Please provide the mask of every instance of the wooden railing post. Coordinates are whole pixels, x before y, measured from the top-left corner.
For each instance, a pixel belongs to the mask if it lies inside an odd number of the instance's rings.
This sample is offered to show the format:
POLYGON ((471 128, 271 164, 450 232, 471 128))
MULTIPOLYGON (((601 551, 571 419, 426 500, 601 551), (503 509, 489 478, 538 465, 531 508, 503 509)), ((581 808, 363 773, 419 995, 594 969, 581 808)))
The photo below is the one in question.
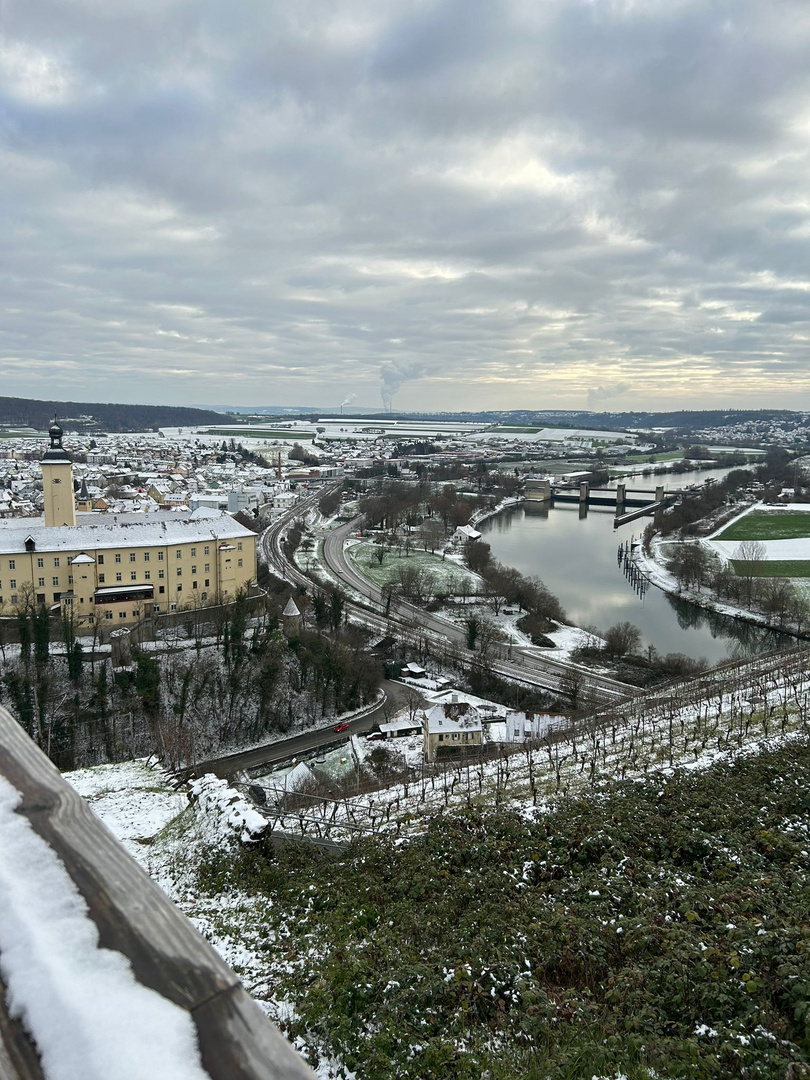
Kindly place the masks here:
MULTIPOLYGON (((22 796, 17 811, 59 859, 87 905, 88 914, 98 928, 100 945, 119 952, 128 960, 136 980, 189 1013, 196 1024, 202 1066, 213 1080, 315 1080, 312 1072, 247 994, 236 975, 161 890, 136 863, 13 718, 0 705, 0 775, 22 796)), ((24 1048, 14 1054, 8 1043, 20 1041, 18 1025, 9 1020, 0 984, 0 1044, 0 1076, 14 1080, 42 1080, 37 1059, 26 1059, 24 1048)))

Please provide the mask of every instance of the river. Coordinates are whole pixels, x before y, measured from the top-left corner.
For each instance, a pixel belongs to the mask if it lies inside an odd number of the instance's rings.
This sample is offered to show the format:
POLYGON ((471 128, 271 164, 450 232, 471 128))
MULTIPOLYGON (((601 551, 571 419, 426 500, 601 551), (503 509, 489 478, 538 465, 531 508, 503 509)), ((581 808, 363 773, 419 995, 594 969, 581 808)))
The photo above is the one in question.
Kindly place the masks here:
MULTIPOLYGON (((773 649, 784 643, 780 636, 735 620, 712 614, 649 586, 642 596, 626 578, 617 560, 618 544, 639 536, 650 518, 641 518, 618 529, 613 529, 614 508, 592 506, 583 517, 577 504, 558 503, 551 510, 529 503, 486 520, 478 527, 496 558, 505 565, 515 567, 525 574, 538 576, 559 599, 571 623, 601 631, 624 619, 636 625, 642 633, 644 647, 651 645, 661 654, 680 653, 715 664, 731 657, 773 649)), ((627 478, 627 489, 649 489, 662 482, 668 488, 679 488, 714 477, 720 480, 729 469, 701 470, 675 475, 627 478)))

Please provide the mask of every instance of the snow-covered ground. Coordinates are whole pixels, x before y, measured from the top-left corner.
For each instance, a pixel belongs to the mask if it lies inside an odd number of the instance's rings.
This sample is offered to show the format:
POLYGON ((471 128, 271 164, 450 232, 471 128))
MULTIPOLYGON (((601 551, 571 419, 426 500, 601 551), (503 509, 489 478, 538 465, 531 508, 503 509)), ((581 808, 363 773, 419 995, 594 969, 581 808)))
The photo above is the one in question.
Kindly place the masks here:
MULTIPOLYGON (((680 708, 672 714, 672 693, 643 695, 617 715, 606 716, 603 727, 580 733, 575 739, 547 745, 533 752, 523 748, 511 757, 507 772, 502 761, 485 762, 471 770, 453 769, 361 796, 362 805, 390 811, 381 826, 403 843, 433 815, 470 797, 487 802, 497 788, 499 799, 531 818, 582 787, 598 786, 617 777, 667 775, 679 768, 703 768, 717 760, 752 752, 804 735, 810 699, 810 681, 798 654, 790 660, 762 658, 725 674, 683 684, 680 708)), ((161 773, 142 762, 84 770, 68 777, 120 837, 127 840, 134 854, 225 958, 269 1015, 282 1023, 292 1013, 290 1004, 277 996, 275 976, 300 962, 284 942, 267 934, 266 897, 249 896, 230 882, 226 892, 199 883, 197 870, 215 850, 227 852, 245 830, 238 804, 219 781, 211 799, 202 799, 172 820, 172 814, 187 803, 184 797, 170 791, 161 773)), ((421 737, 376 744, 403 754, 415 764, 421 760, 421 737)), ((350 1080, 339 1064, 322 1059, 317 1067, 320 1080, 350 1080)), ((453 692, 474 704, 487 705, 481 699, 453 692)), ((336 820, 341 821, 342 804, 336 804, 336 820)), ((432 701, 446 696, 446 692, 429 694, 432 701)), ((498 732, 498 721, 489 730, 490 737, 498 732)))
MULTIPOLYGON (((99 932, 85 902, 58 856, 16 809, 22 797, 5 779, 0 779, 0 951, 12 1015, 22 1018, 41 1054, 43 1070, 49 1080, 146 1080, 165 1075, 180 1080, 204 1080, 208 1075, 201 1065, 195 1025, 188 1012, 137 981, 126 957, 113 949, 100 947, 99 932)), ((147 815, 136 831, 151 828, 154 819, 147 815)), ((129 789, 122 787, 117 795, 127 799, 129 789)))
POLYGON ((150 765, 145 759, 112 765, 102 765, 65 774, 65 779, 81 794, 133 857, 139 858, 145 848, 164 827, 189 805, 186 791, 176 791, 171 788, 162 769, 150 765))

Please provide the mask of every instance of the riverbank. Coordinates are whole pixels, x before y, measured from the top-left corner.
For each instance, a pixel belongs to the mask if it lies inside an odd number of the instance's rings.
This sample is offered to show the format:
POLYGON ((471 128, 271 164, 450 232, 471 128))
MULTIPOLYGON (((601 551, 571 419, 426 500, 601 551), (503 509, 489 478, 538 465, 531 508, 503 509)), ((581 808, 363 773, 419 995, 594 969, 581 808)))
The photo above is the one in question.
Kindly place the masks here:
POLYGON ((720 600, 698 589, 683 586, 666 566, 666 557, 661 550, 664 544, 673 543, 671 539, 653 537, 650 554, 645 552, 642 544, 638 543, 633 547, 631 557, 635 565, 649 583, 665 593, 707 611, 760 628, 793 637, 799 640, 810 640, 810 635, 801 632, 795 627, 774 625, 767 616, 720 600))

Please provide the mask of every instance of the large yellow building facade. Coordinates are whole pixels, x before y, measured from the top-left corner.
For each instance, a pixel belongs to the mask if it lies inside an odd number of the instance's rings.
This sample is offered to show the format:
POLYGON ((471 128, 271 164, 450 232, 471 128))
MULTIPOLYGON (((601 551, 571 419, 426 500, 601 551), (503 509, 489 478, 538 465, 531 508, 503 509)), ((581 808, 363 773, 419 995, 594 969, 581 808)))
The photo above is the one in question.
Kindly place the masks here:
POLYGON ((0 615, 10 615, 28 602, 58 608, 80 621, 122 624, 136 622, 149 612, 161 613, 231 600, 256 581, 256 535, 226 514, 199 510, 188 516, 170 513, 110 515, 76 514, 71 461, 61 446, 62 431, 55 423, 50 430, 51 446, 43 458, 44 518, 0 521, 0 615))

